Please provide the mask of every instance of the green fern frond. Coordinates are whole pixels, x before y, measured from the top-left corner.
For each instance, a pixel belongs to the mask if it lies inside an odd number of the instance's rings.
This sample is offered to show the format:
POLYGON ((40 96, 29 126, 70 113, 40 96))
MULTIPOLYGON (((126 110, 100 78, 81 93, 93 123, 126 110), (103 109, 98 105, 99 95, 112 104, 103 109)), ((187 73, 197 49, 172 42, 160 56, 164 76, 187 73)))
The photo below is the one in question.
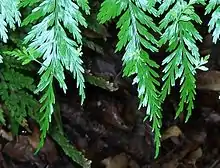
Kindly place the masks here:
POLYGON ((206 5, 206 10, 205 14, 209 14, 213 11, 211 18, 208 24, 209 28, 208 32, 209 31, 210 33, 213 29, 212 37, 213 35, 213 42, 216 43, 219 38, 220 34, 220 16, 219 18, 220 14, 220 2, 217 0, 210 0, 207 6, 206 5))
POLYGON ((41 1, 42 0, 21 0, 19 4, 19 8, 20 7, 33 6, 35 4, 41 1))
POLYGON ((172 4, 173 5, 175 2, 175 0, 163 0, 163 1, 159 8, 158 14, 161 15, 162 14, 170 8, 172 4))
MULTIPOLYGON (((164 32, 161 37, 160 42, 160 46, 166 43, 170 44, 166 51, 170 52, 170 55, 166 57, 163 61, 162 65, 166 65, 163 70, 164 74, 163 79, 164 83, 162 87, 161 96, 161 100, 164 101, 167 95, 170 94, 171 87, 175 86, 175 81, 180 77, 180 83, 181 87, 180 92, 181 93, 179 106, 176 115, 176 117, 183 111, 185 103, 187 106, 187 111, 186 122, 191 115, 192 111, 194 107, 194 102, 196 91, 195 76, 196 72, 196 68, 201 68, 202 64, 202 60, 200 57, 199 50, 196 44, 196 40, 202 41, 202 38, 199 33, 194 26, 192 22, 195 22, 201 24, 202 22, 197 14, 196 15, 193 5, 198 1, 189 1, 188 3, 182 0, 177 2, 176 2, 172 9, 168 11, 164 18, 160 23, 160 27, 164 32)), ((167 7, 161 7, 161 13, 167 9, 167 7)), ((204 5, 203 1, 198 2, 204 5)), ((163 4, 166 2, 164 0, 163 4)))
MULTIPOLYGON (((20 19, 21 15, 18 9, 18 6, 19 0, 0 0, 0 39, 5 43, 7 42, 8 38, 8 31, 7 27, 14 30, 15 29, 15 25, 17 22, 18 26, 20 26, 21 21, 20 19)), ((3 61, 3 58, 1 54, 0 56, 0 63, 4 62, 3 61)))
POLYGON ((160 142, 160 138, 161 116, 161 102, 158 97, 159 93, 157 89, 159 83, 156 78, 160 77, 157 72, 153 69, 159 67, 155 62, 151 60, 148 54, 145 50, 149 50, 153 52, 158 51, 157 46, 158 42, 155 38, 149 31, 151 29, 155 32, 159 33, 159 28, 155 24, 150 16, 145 13, 147 12, 156 15, 156 11, 154 7, 156 1, 150 1, 146 2, 142 1, 112 0, 106 0, 102 3, 98 18, 102 24, 103 23, 120 15, 121 15, 119 20, 117 23, 117 28, 120 28, 118 35, 119 40, 116 51, 121 51, 124 46, 125 48, 125 53, 123 59, 124 70, 123 72, 125 76, 135 75, 133 82, 133 84, 137 83, 138 87, 138 95, 140 99, 140 103, 139 107, 146 107, 146 120, 149 116, 149 120, 152 121, 152 127, 155 134, 156 153, 155 157, 157 157, 159 153, 160 142))
MULTIPOLYGON (((52 76, 48 76, 49 77, 48 80, 50 82, 47 87, 48 88, 43 88, 46 89, 45 93, 41 99, 40 98, 40 103, 43 104, 40 110, 40 115, 41 113, 40 120, 39 124, 40 124, 41 135, 40 139, 41 138, 39 146, 36 152, 37 152, 43 147, 43 143, 46 137, 47 133, 47 132, 49 129, 49 123, 51 122, 51 118, 52 114, 54 111, 55 97, 52 82, 54 80, 50 79, 54 77, 52 76)), ((43 77, 41 78, 46 77, 46 75, 45 76, 41 76, 43 77)))
POLYGON ((7 26, 12 29, 14 30, 15 28, 15 24, 17 23, 19 27, 21 22, 20 17, 21 15, 18 9, 18 6, 19 0, 0 0, 0 37, 2 40, 2 41, 6 43, 8 39, 8 34, 7 36, 8 29, 7 31, 7 26))
POLYGON ((12 51, 5 51, 4 54, 15 57, 19 61, 23 64, 21 65, 25 65, 29 63, 34 60, 38 62, 37 59, 40 55, 35 50, 31 49, 27 50, 28 49, 24 47, 21 49, 16 49, 12 51))
MULTIPOLYGON (((5 125, 5 123, 4 112, 2 108, 0 108, 0 125, 5 125)), ((2 105, 1 104, 1 106, 2 106, 2 105)))
POLYGON ((91 161, 85 158, 83 154, 80 152, 71 144, 70 143, 67 138, 62 134, 64 133, 59 132, 59 130, 57 129, 55 129, 50 133, 53 139, 60 145, 67 156, 68 156, 78 164, 84 168, 90 168, 91 166, 91 161))
POLYGON ((16 71, 25 71, 30 72, 36 69, 34 65, 32 64, 28 64, 28 63, 23 66, 22 67, 22 63, 24 65, 25 61, 29 61, 27 60, 33 57, 28 54, 33 53, 31 52, 27 52, 27 50, 24 46, 22 49, 17 49, 17 48, 11 51, 9 49, 5 49, 1 52, 5 55, 4 58, 4 66, 8 68, 9 69, 14 69, 16 71))
POLYGON ((83 12, 84 10, 87 15, 90 14, 90 8, 88 4, 88 0, 76 0, 77 3, 79 7, 81 7, 83 10, 83 12))
POLYGON ((84 88, 84 79, 82 74, 84 71, 82 66, 81 53, 77 43, 81 44, 82 43, 80 31, 78 28, 78 23, 86 27, 87 25, 80 11, 78 6, 70 0, 65 1, 63 0, 47 0, 42 3, 36 8, 33 11, 28 17, 24 20, 23 25, 29 24, 33 22, 38 20, 39 18, 44 17, 42 21, 35 25, 25 38, 25 43, 31 42, 28 49, 32 48, 39 52, 44 60, 43 65, 38 73, 41 74, 47 70, 49 65, 54 69, 54 75, 59 82, 61 87, 66 93, 66 85, 64 81, 64 68, 68 70, 73 73, 73 77, 77 79, 77 87, 79 87, 81 98, 82 96, 82 103, 85 97, 84 88), (67 35, 61 23, 62 22, 64 26, 72 33, 74 38, 76 42, 67 37, 67 35))
POLYGON ((127 8, 128 2, 121 0, 122 1, 118 0, 105 0, 101 5, 101 7, 97 17, 100 22, 100 23, 104 23, 112 19, 113 19, 121 14, 121 12, 127 8), (123 2, 125 3, 122 3, 123 2), (109 8, 110 7, 112 8, 109 8))
MULTIPOLYGON (((40 101, 42 104, 40 111, 41 116, 41 120, 40 124, 42 133, 41 136, 41 141, 38 149, 43 146, 44 139, 49 128, 49 124, 51 121, 51 116, 54 112, 55 96, 53 88, 53 82, 54 78, 58 81, 61 88, 66 92, 67 88, 65 81, 65 77, 64 72, 65 69, 71 72, 73 76, 77 83, 77 88, 79 88, 79 94, 81 97, 82 104, 85 98, 85 94, 84 90, 85 86, 84 83, 85 81, 83 76, 84 70, 82 66, 81 53, 82 38, 80 28, 79 30, 79 25, 85 26, 86 28, 87 24, 82 14, 79 9, 80 6, 87 13, 89 13, 89 8, 87 0, 76 1, 76 3, 71 0, 45 0, 32 10, 32 13, 25 18, 22 24, 24 26, 30 24, 36 23, 28 34, 25 38, 24 44, 29 44, 28 49, 29 53, 32 49, 39 53, 38 59, 42 58, 43 62, 41 67, 38 73, 42 76, 36 90, 35 89, 35 93, 43 92, 44 93, 40 101), (64 29, 66 29, 71 33, 74 40, 68 37, 64 29)), ((23 0, 21 6, 25 6, 35 4, 39 1, 37 0, 33 2, 29 0, 23 0)), ((31 58, 27 61, 25 62, 31 61, 31 58)), ((19 59, 23 59, 22 57, 19 59)))
POLYGON ((102 55, 106 54, 104 52, 103 46, 102 48, 101 46, 97 44, 92 41, 88 40, 85 38, 83 40, 84 47, 85 46, 98 53, 102 55))
MULTIPOLYGON (((0 87, 0 97, 2 101, 1 108, 4 112, 10 119, 14 126, 14 132, 17 132, 15 128, 17 128, 19 123, 19 125, 23 125, 26 117, 30 114, 34 113, 37 110, 38 106, 39 108, 38 103, 34 97, 33 98, 33 93, 36 88, 33 78, 27 76, 16 70, 19 70, 16 66, 16 69, 12 67, 7 66, 7 65, 9 61, 12 65, 13 63, 13 59, 8 60, 6 58, 4 64, 6 65, 2 67, 0 71, 0 80, 1 78, 0 87)), ((2 117, 4 116, 2 114, 1 116, 1 121, 4 121, 2 117)), ((23 70, 23 68, 20 69, 23 70)))
POLYGON ((90 73, 86 73, 85 76, 86 82, 90 83, 92 85, 97 86, 103 89, 107 90, 111 92, 115 91, 119 89, 114 83, 110 82, 104 78, 103 77, 95 76, 94 75, 90 73))

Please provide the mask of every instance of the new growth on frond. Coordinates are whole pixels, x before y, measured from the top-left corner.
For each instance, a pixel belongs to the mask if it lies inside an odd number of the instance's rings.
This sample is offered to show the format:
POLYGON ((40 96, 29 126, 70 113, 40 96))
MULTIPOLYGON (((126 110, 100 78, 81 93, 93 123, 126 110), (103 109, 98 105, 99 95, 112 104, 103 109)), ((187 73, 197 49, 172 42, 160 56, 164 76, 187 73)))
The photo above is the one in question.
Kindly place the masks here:
MULTIPOLYGON (((191 114, 194 107, 194 102, 196 91, 196 79, 195 81, 196 67, 205 71, 204 62, 200 57, 199 50, 196 44, 196 40, 202 41, 202 38, 199 33, 194 26, 192 22, 195 22, 201 24, 202 22, 199 17, 195 12, 193 5, 199 1, 190 0, 188 3, 186 1, 180 0, 175 3, 172 9, 168 11, 164 18, 160 23, 160 29, 164 31, 159 42, 161 46, 162 45, 168 43, 167 52, 171 53, 163 60, 162 65, 166 65, 163 70, 164 74, 162 79, 164 83, 162 87, 161 96, 161 100, 164 101, 167 95, 170 94, 171 87, 175 86, 175 81, 180 77, 180 83, 181 87, 180 92, 181 93, 180 98, 178 109, 176 113, 176 118, 182 112, 185 104, 187 105, 187 112, 186 121, 188 120, 191 114)), ((160 14, 164 13, 167 8, 163 5, 167 2, 165 0, 160 8, 159 12, 160 14)), ((203 1, 198 2, 204 5, 203 1)), ((175 2, 171 1, 170 5, 175 2)))
POLYGON ((147 107, 145 121, 148 117, 152 124, 153 130, 155 134, 156 154, 155 156, 156 158, 159 152, 160 142, 160 138, 161 116, 161 102, 158 97, 159 93, 158 89, 159 83, 157 79, 159 76, 157 72, 153 69, 160 67, 155 62, 151 60, 147 51, 148 50, 154 52, 158 51, 157 47, 158 43, 154 36, 148 31, 151 29, 155 32, 159 33, 159 29, 154 23, 152 18, 145 13, 149 13, 155 15, 157 13, 154 7, 156 1, 149 1, 135 0, 131 1, 123 0, 106 0, 102 3, 98 18, 102 24, 105 22, 120 15, 121 15, 119 20, 117 23, 117 28, 121 28, 118 34, 119 41, 117 45, 116 51, 120 51, 125 46, 125 53, 123 57, 123 61, 124 69, 123 74, 126 76, 136 75, 133 81, 133 84, 137 83, 138 87, 138 95, 140 99, 140 103, 139 107, 147 107))
POLYGON ((67 88, 65 81, 64 69, 70 71, 77 82, 77 88, 79 88, 79 93, 81 97, 81 102, 83 103, 85 96, 84 88, 85 88, 83 75, 84 71, 82 65, 81 54, 82 56, 81 49, 82 39, 81 32, 79 28, 79 24, 86 28, 87 24, 79 8, 80 6, 88 15, 89 11, 88 0, 77 0, 75 3, 71 0, 47 0, 40 2, 37 0, 23 0, 20 6, 30 6, 40 4, 32 10, 32 13, 23 21, 22 25, 34 24, 31 30, 25 38, 24 44, 29 44, 28 51, 36 50, 38 54, 29 58, 30 60, 24 57, 25 63, 29 62, 31 60, 43 59, 42 65, 38 73, 42 76, 35 92, 35 93, 44 92, 40 102, 42 105, 40 112, 42 116, 40 125, 42 131, 41 142, 41 146, 43 145, 43 141, 49 128, 49 124, 54 110, 55 96, 53 88, 53 82, 54 78, 58 81, 61 88, 66 92, 67 88), (72 34, 73 40, 66 35, 65 28, 72 34))
POLYGON ((210 33, 213 29, 212 37, 213 35, 213 42, 216 43, 220 36, 220 16, 219 18, 220 14, 220 1, 216 0, 210 0, 207 6, 206 5, 206 10, 205 14, 209 14, 213 11, 211 18, 208 24, 209 28, 208 32, 209 31, 210 33))

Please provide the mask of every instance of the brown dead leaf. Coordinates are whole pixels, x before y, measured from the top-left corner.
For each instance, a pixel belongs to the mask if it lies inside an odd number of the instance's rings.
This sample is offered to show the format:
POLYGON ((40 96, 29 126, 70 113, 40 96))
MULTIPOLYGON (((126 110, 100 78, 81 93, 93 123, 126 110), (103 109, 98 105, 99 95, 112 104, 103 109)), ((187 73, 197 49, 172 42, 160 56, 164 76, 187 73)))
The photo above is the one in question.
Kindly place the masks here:
POLYGON ((129 168, 140 168, 140 167, 134 160, 130 160, 129 163, 129 168))
POLYGON ((165 163, 161 166, 163 167, 161 168, 177 168, 179 164, 175 159, 173 160, 169 161, 171 162, 165 163))
POLYGON ((104 105, 102 109, 103 121, 105 121, 105 122, 118 128, 127 131, 125 130, 130 130, 130 129, 125 123, 120 114, 122 107, 121 105, 116 103, 112 101, 107 101, 103 100, 102 103, 104 105))
POLYGON ((28 138, 27 136, 18 136, 16 140, 11 141, 6 144, 3 149, 3 153, 7 154, 8 156, 17 161, 22 162, 30 162, 35 163, 39 167, 43 167, 44 165, 39 158, 39 157, 34 155, 34 151, 32 147, 29 145, 28 138))
MULTIPOLYGON (((58 158, 58 152, 56 148, 55 144, 50 137, 47 136, 44 143, 43 147, 41 148, 40 153, 42 153, 45 158, 44 158, 47 162, 51 164, 57 160, 58 158)), ((28 139, 29 143, 34 150, 36 150, 40 141, 40 131, 38 127, 33 122, 32 124, 33 129, 32 132, 33 132, 32 135, 28 136, 28 139)))
POLYGON ((212 112, 210 113, 206 116, 205 121, 210 123, 219 124, 220 122, 220 114, 215 112, 212 112))
POLYGON ((9 141, 12 141, 13 139, 12 133, 11 132, 7 132, 3 129, 1 127, 0 132, 0 136, 9 141))
POLYGON ((220 91, 220 71, 217 71, 212 70, 208 71, 205 71, 198 73, 197 78, 197 88, 201 90, 218 91, 220 91))
POLYGON ((113 157, 109 157, 101 161, 101 163, 105 165, 106 168, 127 168, 128 166, 128 164, 129 160, 126 154, 124 153, 120 153, 122 154, 117 155, 112 158, 113 157))
POLYGON ((162 142, 163 141, 172 137, 178 137, 183 134, 182 133, 182 132, 178 126, 174 125, 174 126, 169 127, 164 133, 161 138, 162 142))
POLYGON ((203 131, 192 131, 190 132, 191 136, 189 137, 188 137, 192 142, 199 144, 203 144, 205 141, 207 137, 207 135, 206 131, 202 130, 203 131))
POLYGON ((190 164, 194 165, 195 168, 195 165, 198 159, 202 157, 203 153, 202 149, 201 148, 200 146, 199 148, 198 148, 194 151, 191 152, 187 158, 187 162, 190 164))

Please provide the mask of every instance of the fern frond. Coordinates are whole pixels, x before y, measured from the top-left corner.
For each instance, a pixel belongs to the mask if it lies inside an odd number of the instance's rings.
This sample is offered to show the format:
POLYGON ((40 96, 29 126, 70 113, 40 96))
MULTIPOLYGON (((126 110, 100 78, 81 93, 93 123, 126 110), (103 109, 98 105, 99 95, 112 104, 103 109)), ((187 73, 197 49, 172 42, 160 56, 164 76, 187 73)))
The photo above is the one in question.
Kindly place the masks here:
POLYGON ((35 70, 36 69, 34 65, 34 64, 27 64, 24 63, 27 61, 31 58, 33 57, 29 55, 29 54, 33 53, 28 51, 27 50, 24 46, 22 49, 19 49, 17 48, 11 51, 9 49, 5 49, 1 52, 5 55, 4 58, 4 66, 10 69, 12 68, 13 69, 16 71, 25 71, 30 72, 35 70), (21 66, 23 65, 25 64, 25 65, 26 66, 21 66))
POLYGON ((12 29, 14 30, 15 28, 15 24, 17 23, 19 27, 21 22, 20 17, 21 15, 18 9, 18 6, 19 0, 0 0, 0 37, 2 40, 2 41, 6 43, 8 39, 8 34, 7 36, 8 29, 7 31, 7 26, 12 29))
POLYGON ((98 53, 102 55, 106 54, 104 52, 104 51, 103 47, 102 47, 94 42, 86 39, 84 37, 83 42, 84 46, 85 46, 98 53))
POLYGON ((86 73, 85 76, 86 82, 90 83, 92 85, 97 86, 103 89, 107 90, 111 92, 118 90, 118 88, 114 83, 110 82, 104 78, 96 76, 94 76, 94 75, 90 73, 86 73))
MULTIPOLYGON (((37 110, 38 106, 38 102, 36 100, 33 96, 33 93, 36 88, 33 78, 23 75, 21 72, 15 71, 15 69, 11 67, 9 68, 6 66, 1 69, 0 74, 0 80, 1 78, 0 87, 0 95, 2 102, 2 111, 4 108, 4 113, 10 117, 10 119, 14 124, 15 125, 24 125, 25 118, 31 113, 34 113, 36 109, 37 110)), ((2 114, 1 117, 1 121, 4 121, 3 116, 2 114)), ((8 63, 6 59, 4 63, 8 63)), ((9 63, 13 63, 11 59, 9 63)))
POLYGON ((20 0, 19 7, 21 7, 32 6, 37 3, 41 1, 42 0, 22 0, 21 2, 20 0))
POLYGON ((75 160, 77 164, 78 164, 84 168, 90 168, 91 166, 91 161, 85 158, 82 153, 77 150, 73 145, 71 145, 67 138, 62 134, 64 133, 59 132, 59 130, 57 129, 55 129, 50 133, 52 137, 61 147, 67 156, 68 156, 73 160, 75 160))
POLYGON ((16 49, 12 51, 5 51, 4 54, 12 56, 16 58, 18 58, 16 59, 22 63, 22 65, 25 65, 29 63, 34 60, 38 62, 37 59, 40 55, 35 50, 31 49, 27 50, 28 49, 24 47, 21 49, 16 49))
MULTIPOLYGON (((202 69, 201 66, 204 65, 200 56, 198 47, 196 45, 196 40, 202 41, 202 38, 199 33, 194 26, 192 22, 197 22, 195 23, 201 24, 202 22, 199 17, 195 12, 193 5, 197 2, 192 0, 188 2, 182 0, 176 2, 172 9, 166 14, 164 18, 160 23, 160 27, 164 32, 160 40, 160 45, 167 43, 169 44, 167 51, 171 53, 163 60, 162 65, 166 65, 163 70, 164 74, 163 79, 164 83, 162 87, 161 96, 161 100, 164 101, 167 95, 170 94, 171 87, 175 86, 175 81, 180 77, 180 83, 181 87, 180 92, 181 93, 179 106, 176 115, 176 117, 182 112, 185 104, 187 105, 187 112, 186 121, 188 120, 191 114, 194 107, 194 102, 196 91, 195 76, 196 72, 196 68, 202 69)), ((164 12, 165 7, 161 7, 161 14, 163 10, 164 12)), ((198 2, 200 3, 204 5, 203 1, 198 2)))
POLYGON ((81 98, 82 96, 82 103, 85 97, 84 88, 84 79, 82 74, 84 71, 82 66, 81 53, 77 43, 81 44, 82 43, 80 31, 78 28, 78 23, 86 27, 86 23, 77 5, 69 0, 66 1, 62 0, 47 0, 42 3, 36 8, 34 9, 32 13, 24 20, 23 25, 29 24, 33 22, 38 20, 41 16, 45 18, 39 23, 32 27, 32 30, 28 34, 25 39, 25 43, 31 42, 28 49, 32 48, 39 52, 44 60, 43 65, 39 72, 41 74, 48 69, 47 66, 52 65, 54 69, 54 74, 59 82, 61 87, 66 93, 66 85, 64 81, 64 68, 68 70, 73 73, 73 77, 77 79, 77 87, 79 87, 81 98), (66 28, 73 34, 73 36, 76 41, 74 41, 67 37, 67 35, 62 25, 61 24, 61 20, 65 28, 66 28))
POLYGON ((133 84, 137 83, 138 87, 138 95, 140 99, 140 103, 139 107, 146 107, 146 120, 149 116, 149 120, 152 121, 152 127, 155 134, 156 154, 155 158, 159 155, 160 139, 161 116, 161 103, 158 96, 159 92, 157 89, 159 83, 156 78, 160 77, 154 69, 159 67, 155 62, 151 60, 146 50, 149 50, 153 52, 158 51, 157 46, 158 42, 155 38, 149 31, 151 29, 159 34, 159 28, 154 24, 153 19, 145 12, 156 15, 156 11, 154 7, 156 1, 151 1, 147 2, 142 1, 112 0, 106 0, 102 3, 98 18, 102 24, 103 23, 120 15, 121 15, 119 20, 117 23, 117 28, 121 28, 118 34, 119 41, 117 45, 116 51, 121 51, 124 46, 125 48, 125 53, 123 59, 124 70, 123 72, 125 76, 135 75, 133 82, 133 84))
MULTIPOLYGON (((77 88, 79 88, 79 94, 81 97, 81 102, 82 104, 85 98, 85 94, 84 90, 85 86, 84 83, 85 81, 83 76, 84 70, 82 66, 81 53, 82 38, 80 28, 79 30, 79 25, 85 26, 86 28, 87 24, 82 14, 79 9, 80 6, 87 13, 89 13, 89 8, 87 0, 76 1, 76 3, 71 0, 45 0, 32 10, 32 13, 25 18, 22 24, 24 26, 30 24, 36 23, 26 37, 25 36, 24 44, 29 44, 28 47, 29 53, 32 49, 39 53, 38 59, 42 58, 43 62, 41 67, 38 73, 42 76, 35 92, 36 93, 42 92, 44 93, 40 101, 42 104, 40 111, 41 116, 42 116, 40 125, 42 133, 41 137, 41 141, 38 150, 43 145, 43 141, 49 128, 49 124, 51 120, 51 116, 54 112, 55 96, 53 88, 53 83, 54 77, 57 81, 65 93, 67 89, 64 72, 65 69, 71 72, 73 76, 77 83, 77 88), (67 34, 64 29, 66 29, 72 34, 73 40, 67 36, 67 34)), ((29 0, 23 0, 22 6, 37 4, 38 0, 32 2, 29 0)), ((22 57, 19 59, 23 59, 22 57)))
POLYGON ((159 9, 158 14, 161 15, 162 14, 170 8, 172 4, 173 5, 175 2, 175 0, 165 0, 167 1, 164 0, 160 6, 159 9))
POLYGON ((209 32, 213 31, 212 35, 213 37, 213 42, 216 43, 219 38, 220 34, 220 16, 219 18, 220 14, 220 2, 217 0, 210 0, 207 6, 206 5, 206 10, 205 14, 211 14, 209 13, 213 12, 210 20, 208 24, 209 28, 209 32))
MULTIPOLYGON (((38 147, 36 152, 37 152, 43 147, 43 143, 46 137, 47 133, 47 132, 49 129, 49 123, 51 122, 51 118, 53 111, 54 113, 55 96, 53 88, 53 79, 52 81, 53 76, 46 76, 50 78, 48 78, 49 83, 47 87, 45 88, 46 90, 43 96, 40 100, 40 103, 43 104, 40 110, 40 115, 41 113, 40 120, 39 124, 40 124, 41 135, 40 139, 41 137, 40 143, 38 147)), ((45 80, 46 75, 44 74, 41 79, 44 78, 45 80)))
POLYGON ((84 10, 87 15, 90 14, 90 8, 88 4, 88 0, 76 0, 79 7, 81 7, 83 10, 83 12, 84 10))
POLYGON ((0 125, 5 125, 5 123, 4 112, 2 108, 0 108, 0 125))

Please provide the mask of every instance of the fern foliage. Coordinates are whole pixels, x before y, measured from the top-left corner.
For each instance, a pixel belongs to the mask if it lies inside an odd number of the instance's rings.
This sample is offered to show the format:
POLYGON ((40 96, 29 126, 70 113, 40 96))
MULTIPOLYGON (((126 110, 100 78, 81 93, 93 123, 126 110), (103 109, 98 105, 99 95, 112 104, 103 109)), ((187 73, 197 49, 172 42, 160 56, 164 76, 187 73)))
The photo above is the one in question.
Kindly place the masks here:
POLYGON ((50 133, 52 137, 62 148, 67 156, 68 156, 78 164, 84 168, 90 168, 91 166, 91 161, 85 158, 83 154, 79 151, 72 145, 70 143, 63 133, 58 130, 60 129, 53 129, 50 133))
POLYGON ((36 5, 31 14, 24 19, 22 26, 33 24, 32 29, 25 38, 24 44, 28 44, 28 50, 30 51, 34 49, 37 53, 33 59, 33 56, 29 58, 31 60, 43 59, 42 65, 38 73, 42 76, 35 92, 36 93, 42 92, 44 93, 39 102, 43 104, 39 112, 43 115, 40 123, 42 132, 41 141, 41 147, 43 144, 43 140, 45 137, 51 121, 51 115, 53 114, 55 101, 55 97, 53 85, 54 79, 58 81, 61 88, 62 88, 65 93, 67 89, 64 72, 65 69, 71 72, 74 78, 76 78, 77 84, 81 96, 82 104, 85 98, 84 85, 84 78, 83 76, 84 70, 82 66, 81 53, 82 36, 80 32, 79 25, 86 27, 88 25, 79 9, 83 9, 89 15, 89 8, 87 0, 78 0, 74 2, 70 0, 48 0, 41 2, 37 0, 32 1, 28 0, 24 0, 20 3, 21 7, 36 5), (73 40, 68 36, 65 30, 66 28, 72 35, 73 40))
POLYGON ((217 0, 210 0, 207 6, 206 5, 206 10, 205 14, 211 14, 209 13, 213 12, 210 20, 208 26, 209 26, 209 30, 207 31, 211 32, 213 29, 213 42, 216 43, 220 36, 220 16, 219 18, 220 14, 220 2, 217 0))
POLYGON ((24 74, 24 72, 28 70, 24 69, 19 64, 16 60, 11 57, 8 57, 9 51, 7 51, 5 56, 4 59, 4 64, 0 70, 0 80, 1 78, 0 87, 0 97, 2 101, 0 114, 1 113, 0 121, 4 124, 3 112, 10 119, 12 127, 12 131, 16 134, 19 126, 20 125, 24 127, 27 126, 26 119, 27 116, 34 115, 39 106, 37 101, 34 96, 34 91, 36 88, 35 82, 33 78, 33 77, 24 74))
MULTIPOLYGON (((44 115, 39 115, 39 111, 40 105, 38 101, 33 97, 34 92, 37 86, 35 86, 33 82, 34 82, 33 78, 25 76, 21 73, 16 72, 13 68, 22 68, 24 67, 26 71, 31 71, 27 66, 28 62, 31 57, 39 63, 38 61, 33 58, 37 54, 35 50, 26 51, 28 50, 24 47, 21 49, 17 49, 10 51, 3 52, 8 55, 11 60, 15 58, 20 62, 20 66, 15 64, 7 65, 8 61, 3 61, 7 68, 2 70, 2 74, 7 74, 6 76, 7 86, 14 85, 16 93, 13 91, 12 98, 8 97, 8 92, 11 93, 9 88, 5 86, 4 75, 3 77, 0 76, 2 82, 0 84, 0 95, 3 100, 9 115, 13 120, 12 126, 15 125, 14 131, 18 130, 18 126, 21 125, 25 127, 26 121, 26 117, 28 116, 32 118, 41 125, 44 115), (6 87, 5 90, 1 89, 2 85, 6 87), (12 68, 11 71, 8 72, 9 67, 12 68), (22 62, 26 66, 21 66, 22 62), (28 94, 27 90, 28 91, 33 94, 28 94), (17 111, 13 110, 17 107, 17 111), (14 84, 15 82, 20 84, 14 84), (17 86, 19 89, 18 91, 17 86)), ((56 128, 52 128, 49 132, 54 140, 57 142, 64 151, 66 155, 70 157, 73 161, 85 168, 90 168, 91 161, 85 158, 81 152, 74 148, 65 137, 61 127, 61 122, 59 122, 60 118, 60 112, 55 106, 55 110, 54 116, 56 123, 56 128), (55 129, 59 127, 61 129, 55 129)), ((4 113, 1 107, 0 110, 0 122, 4 124, 5 120, 3 115, 4 113)), ((51 93, 55 98, 53 90, 51 93)), ((48 125, 50 121, 47 121, 48 125)), ((48 132, 46 130, 45 134, 48 132)), ((43 112, 40 114, 44 114, 43 112)))
MULTIPOLYGON (((42 146, 51 122, 51 117, 55 110, 55 100, 54 81, 58 81, 60 87, 66 94, 67 88, 65 80, 65 71, 68 70, 76 81, 82 104, 85 98, 85 79, 90 83, 111 91, 117 90, 113 83, 110 83, 103 78, 96 77, 84 72, 81 48, 83 44, 100 54, 104 55, 103 47, 96 44, 85 37, 83 39, 80 27, 86 28, 88 23, 94 23, 89 27, 92 31, 97 32, 105 41, 107 36, 105 26, 100 26, 97 21, 93 21, 96 15, 91 15, 91 21, 84 19, 85 15, 90 15, 90 8, 88 4, 88 0, 19 0, 0 0, 0 41, 6 43, 10 37, 8 31, 21 25, 28 31, 23 44, 17 41, 19 48, 10 51, 9 49, 0 56, 0 63, 4 62, 0 68, 0 97, 2 101, 0 105, 0 123, 5 124, 8 117, 15 133, 19 125, 25 125, 25 119, 28 115, 34 117, 33 113, 40 107, 39 113, 37 113, 37 120, 41 127, 41 142, 38 149, 42 146), (35 85, 35 80, 30 76, 29 72, 33 70, 27 65, 33 65, 33 62, 37 62, 40 67, 38 74, 40 78, 38 85, 35 85), (31 13, 23 20, 22 24, 20 19, 21 15, 19 11, 20 8, 31 10, 31 13), (32 93, 39 94, 41 97, 38 103, 32 93)), ((155 137, 156 153, 155 158, 159 155, 160 141, 160 130, 162 123, 162 112, 161 105, 170 93, 172 87, 177 86, 177 80, 180 87, 180 99, 176 115, 177 116, 186 109, 187 111, 186 122, 191 115, 194 108, 194 103, 196 92, 196 69, 207 70, 205 66, 208 60, 208 56, 201 59, 197 45, 197 42, 202 42, 202 38, 196 26, 202 23, 200 18, 195 11, 195 6, 198 4, 204 6, 205 10, 205 14, 210 14, 211 18, 208 24, 209 30, 212 34, 214 43, 218 42, 220 35, 220 4, 219 0, 209 0, 206 5, 204 0, 191 0, 187 1, 183 0, 151 0, 147 1, 141 0, 104 0, 98 13, 98 21, 103 24, 112 20, 116 20, 116 25, 119 30, 118 35, 118 42, 116 48, 116 52, 124 52, 123 59, 123 75, 129 77, 133 77, 133 84, 137 85, 138 96, 140 100, 139 108, 146 107, 146 119, 152 122, 152 126, 155 137), (158 70, 160 66, 151 58, 149 53, 157 52, 162 45, 167 45, 167 55, 162 64, 163 68, 162 87, 160 87, 158 70), (158 27, 153 18, 157 17, 161 20, 158 27), (156 4, 159 4, 159 9, 155 8, 156 4), (160 35, 160 40, 155 38, 160 35)), ((83 167, 89 167, 90 163, 86 160, 82 154, 71 147, 65 137, 57 132, 54 136, 54 138, 71 158, 83 167)), ((99 3, 94 2, 95 6, 99 3)), ((94 9, 95 13, 98 9, 94 9)))
POLYGON ((119 42, 118 40, 116 51, 121 51, 124 46, 125 50, 125 53, 123 57, 124 75, 129 77, 134 76, 133 84, 138 84, 138 95, 140 99, 140 103, 139 107, 147 107, 146 116, 152 123, 152 128, 155 133, 156 155, 157 156, 159 152, 160 142, 160 138, 161 116, 161 102, 159 98, 159 91, 158 89, 159 83, 157 79, 159 76, 155 70, 160 66, 157 63, 150 59, 149 55, 147 51, 157 52, 158 41, 155 38, 150 31, 155 31, 153 32, 159 33, 159 28, 155 24, 152 18, 149 14, 156 15, 156 9, 154 8, 156 1, 148 1, 134 0, 136 1, 128 0, 129 1, 121 0, 106 0, 102 3, 98 18, 100 23, 104 23, 119 16, 120 17, 117 23, 117 26, 120 30, 118 34, 119 42))
POLYGON ((196 13, 193 6, 197 3, 204 5, 204 1, 197 1, 191 0, 188 2, 182 0, 177 2, 171 1, 166 5, 165 0, 161 6, 158 13, 163 14, 169 6, 175 3, 172 9, 167 12, 165 16, 160 23, 160 28, 164 31, 161 37, 160 41, 160 45, 168 43, 169 48, 168 46, 167 50, 170 54, 164 59, 162 65, 166 65, 163 70, 164 74, 163 79, 164 83, 162 87, 162 91, 161 96, 162 102, 166 98, 167 94, 170 94, 171 87, 174 86, 177 79, 180 78, 180 100, 177 112, 176 117, 184 110, 184 105, 186 105, 187 112, 186 121, 188 120, 192 113, 194 106, 194 102, 196 91, 196 81, 195 76, 196 72, 196 68, 204 69, 204 59, 200 58, 199 50, 196 44, 197 40, 201 42, 202 38, 198 31, 195 27, 193 23, 201 24, 202 22, 199 17, 196 13))
MULTIPOLYGON (((21 22, 20 18, 21 16, 21 15, 18 9, 19 0, 0 0, 0 41, 4 41, 2 42, 6 43, 8 39, 8 31, 7 27, 11 28, 11 29, 15 30, 16 26, 15 26, 17 22, 18 26, 20 26, 21 22)), ((3 61, 2 59, 3 59, 1 55, 0 56, 0 63, 4 62, 3 61)))
POLYGON ((21 15, 18 9, 19 0, 0 0, 0 37, 2 41, 6 43, 8 39, 8 34, 7 36, 8 29, 7 31, 7 26, 12 29, 15 30, 16 26, 14 25, 17 23, 19 27, 21 22, 20 17, 21 15))

